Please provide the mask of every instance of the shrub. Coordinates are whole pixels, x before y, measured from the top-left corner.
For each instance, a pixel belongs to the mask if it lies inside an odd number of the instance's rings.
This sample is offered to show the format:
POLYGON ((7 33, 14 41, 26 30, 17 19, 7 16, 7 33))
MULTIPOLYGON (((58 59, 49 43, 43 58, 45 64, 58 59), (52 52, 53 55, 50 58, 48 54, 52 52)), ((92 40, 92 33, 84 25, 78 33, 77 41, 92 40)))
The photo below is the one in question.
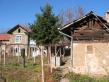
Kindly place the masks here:
POLYGON ((91 77, 87 76, 89 75, 84 75, 72 73, 70 73, 65 76, 70 79, 68 80, 71 82, 95 82, 95 79, 91 77))
POLYGON ((62 76, 61 74, 61 70, 59 69, 54 69, 52 76, 52 77, 55 82, 59 82, 62 76))

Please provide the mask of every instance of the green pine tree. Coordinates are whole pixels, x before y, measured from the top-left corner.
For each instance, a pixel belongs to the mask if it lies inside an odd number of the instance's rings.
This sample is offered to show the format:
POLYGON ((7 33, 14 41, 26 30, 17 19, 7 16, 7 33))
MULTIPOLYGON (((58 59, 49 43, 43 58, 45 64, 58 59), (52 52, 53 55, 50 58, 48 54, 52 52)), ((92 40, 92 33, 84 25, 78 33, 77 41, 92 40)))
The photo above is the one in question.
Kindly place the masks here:
MULTIPOLYGON (((33 32, 32 35, 33 40, 35 40, 37 45, 43 46, 41 45, 45 46, 43 45, 49 45, 48 47, 49 54, 49 58, 51 59, 50 55, 51 57, 51 46, 50 46, 51 44, 55 44, 59 42, 60 40, 60 34, 58 30, 58 28, 62 25, 58 23, 60 22, 59 21, 58 16, 55 16, 52 11, 52 7, 48 4, 47 3, 44 7, 44 8, 41 9, 41 13, 36 15, 36 19, 33 24, 30 25, 31 28, 33 32)), ((43 63, 43 56, 41 52, 41 58, 42 72, 42 82, 44 82, 44 76, 43 72, 44 74, 43 63)), ((42 53, 42 47, 40 48, 41 50, 42 53)))
POLYGON ((30 25, 31 29, 33 30, 32 37, 36 42, 36 43, 40 45, 41 44, 54 44, 58 42, 59 42, 60 38, 60 34, 58 30, 58 28, 62 25, 58 23, 60 22, 59 21, 58 16, 55 16, 52 11, 52 7, 48 4, 47 3, 44 7, 44 8, 41 9, 41 13, 36 15, 36 19, 33 24, 30 25))

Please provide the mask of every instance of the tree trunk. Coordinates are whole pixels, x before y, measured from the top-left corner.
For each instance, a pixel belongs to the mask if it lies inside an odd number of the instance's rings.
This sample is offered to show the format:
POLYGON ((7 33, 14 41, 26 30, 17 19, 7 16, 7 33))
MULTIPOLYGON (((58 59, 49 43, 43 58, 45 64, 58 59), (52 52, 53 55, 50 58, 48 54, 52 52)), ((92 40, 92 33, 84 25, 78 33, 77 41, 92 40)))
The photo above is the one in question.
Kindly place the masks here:
POLYGON ((50 63, 49 53, 49 49, 47 45, 47 58, 48 66, 50 63))

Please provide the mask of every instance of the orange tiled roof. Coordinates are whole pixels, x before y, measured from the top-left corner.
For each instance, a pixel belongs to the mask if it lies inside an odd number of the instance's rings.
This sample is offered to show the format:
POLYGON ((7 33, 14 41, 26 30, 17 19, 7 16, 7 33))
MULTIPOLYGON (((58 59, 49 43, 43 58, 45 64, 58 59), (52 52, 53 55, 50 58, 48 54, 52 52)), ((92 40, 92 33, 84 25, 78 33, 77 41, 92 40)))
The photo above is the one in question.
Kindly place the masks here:
POLYGON ((0 34, 0 40, 10 40, 10 39, 12 35, 10 34, 0 34))

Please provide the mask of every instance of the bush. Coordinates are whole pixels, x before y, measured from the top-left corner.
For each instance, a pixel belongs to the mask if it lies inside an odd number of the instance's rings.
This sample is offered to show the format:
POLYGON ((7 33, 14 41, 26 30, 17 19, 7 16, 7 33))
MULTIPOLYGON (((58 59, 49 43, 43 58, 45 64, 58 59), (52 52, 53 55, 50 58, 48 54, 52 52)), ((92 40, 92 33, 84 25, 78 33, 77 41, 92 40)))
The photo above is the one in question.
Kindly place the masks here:
POLYGON ((62 76, 61 74, 61 70, 59 69, 54 69, 52 76, 52 77, 55 82, 59 82, 62 76))

